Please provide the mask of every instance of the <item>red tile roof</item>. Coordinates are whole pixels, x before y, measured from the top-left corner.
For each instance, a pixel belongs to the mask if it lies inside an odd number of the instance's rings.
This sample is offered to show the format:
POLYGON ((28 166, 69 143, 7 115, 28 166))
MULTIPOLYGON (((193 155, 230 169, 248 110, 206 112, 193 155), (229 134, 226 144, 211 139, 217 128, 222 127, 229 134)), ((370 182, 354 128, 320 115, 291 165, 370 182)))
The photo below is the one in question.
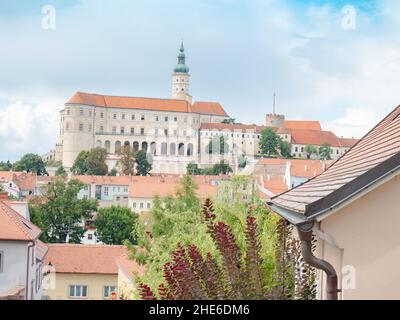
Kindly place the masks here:
POLYGON ((0 200, 0 240, 27 241, 36 241, 41 234, 41 230, 35 225, 28 220, 23 217, 17 212, 7 205, 4 201, 0 200))
POLYGON ((323 173, 300 186, 272 199, 272 205, 286 210, 301 213, 307 216, 311 216, 323 211, 326 206, 332 208, 361 190, 365 185, 372 184, 385 174, 387 170, 394 170, 400 160, 400 105, 373 129, 344 155, 323 173))
POLYGON ((50 262, 54 267, 57 273, 93 274, 118 274, 118 268, 115 259, 127 253, 127 249, 123 246, 93 245, 67 244, 48 244, 49 250, 46 259, 46 265, 50 262))
POLYGON ((22 190, 34 190, 36 187, 36 181, 37 177, 35 174, 22 172, 2 171, 0 171, 0 183, 4 183, 7 182, 12 181, 22 190))
POLYGON ((65 104, 69 105, 73 104, 94 106, 101 107, 113 108, 132 109, 165 111, 189 113, 198 113, 214 115, 227 116, 227 114, 219 103, 197 102, 192 106, 189 102, 184 100, 164 99, 133 97, 111 96, 78 92, 65 104))
POLYGON ((345 147, 350 148, 354 146, 359 140, 360 139, 350 138, 338 138, 339 142, 341 146, 341 147, 345 147))
POLYGON ((317 145, 319 146, 325 144, 323 143, 327 143, 332 147, 340 147, 339 141, 335 134, 329 131, 305 130, 296 130, 292 129, 291 131, 292 143, 302 145, 317 145))
POLYGON ((145 271, 145 266, 141 265, 138 264, 135 260, 129 259, 128 255, 124 254, 116 259, 116 263, 119 268, 121 268, 128 277, 132 279, 135 275, 142 276, 144 275, 145 271))
POLYGON ((319 121, 315 121, 295 120, 285 120, 283 125, 285 128, 297 130, 314 130, 321 131, 322 129, 319 121))

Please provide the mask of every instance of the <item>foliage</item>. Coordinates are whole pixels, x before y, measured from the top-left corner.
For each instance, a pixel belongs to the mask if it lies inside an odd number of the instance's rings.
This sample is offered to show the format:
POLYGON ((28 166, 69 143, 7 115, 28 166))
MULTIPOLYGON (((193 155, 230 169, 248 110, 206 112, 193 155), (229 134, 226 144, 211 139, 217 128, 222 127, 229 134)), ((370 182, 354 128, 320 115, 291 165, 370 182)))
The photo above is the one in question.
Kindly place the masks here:
POLYGON ((86 161, 88 158, 90 151, 81 151, 78 155, 74 162, 72 167, 71 170, 75 175, 85 175, 87 172, 86 161))
POLYGON ((55 174, 55 176, 60 176, 64 177, 67 176, 67 172, 66 172, 64 167, 63 166, 59 166, 56 171, 55 174))
POLYGON ((118 164, 120 167, 123 174, 127 176, 131 176, 134 175, 135 167, 135 153, 133 148, 129 145, 125 145, 121 147, 121 149, 117 152, 120 157, 118 164))
POLYGON ((61 166, 62 164, 62 162, 60 161, 50 160, 46 162, 45 165, 47 167, 57 167, 57 168, 61 166))
POLYGON ((141 150, 137 152, 135 156, 136 168, 136 175, 141 176, 147 176, 150 172, 152 168, 152 167, 147 158, 146 152, 143 150, 141 150))
POLYGON ((245 156, 243 155, 241 155, 238 159, 238 167, 242 169, 244 169, 247 165, 247 160, 245 156))
POLYGON ((305 151, 307 154, 307 158, 310 159, 312 155, 318 155, 318 148, 314 146, 310 145, 308 145, 305 147, 305 151))
POLYGON ((216 136, 210 141, 207 148, 207 152, 210 154, 218 154, 222 155, 228 153, 229 149, 224 136, 216 136))
POLYGON ((285 141, 281 138, 279 138, 279 148, 281 156, 287 159, 288 159, 292 158, 291 149, 292 151, 292 146, 289 142, 285 141))
POLYGON ((106 164, 107 151, 103 148, 98 147, 94 149, 93 149, 89 152, 88 156, 85 162, 86 170, 87 168, 86 174, 88 175, 103 176, 107 174, 108 172, 108 168, 106 164))
POLYGON ((230 119, 225 119, 220 123, 227 124, 236 124, 236 119, 232 118, 228 118, 230 119))
POLYGON ((280 142, 279 136, 270 128, 265 128, 267 129, 262 130, 259 145, 260 145, 261 153, 270 156, 274 156, 278 155, 279 142, 280 142))
POLYGON ((100 241, 106 244, 113 245, 122 245, 126 239, 133 244, 137 244, 137 237, 135 233, 135 226, 138 220, 138 215, 128 208, 117 206, 112 206, 112 207, 100 209, 94 222, 94 226, 97 228, 96 233, 98 236, 100 241))
POLYGON ((39 155, 33 154, 29 153, 31 154, 26 154, 18 161, 13 165, 12 170, 20 172, 21 171, 31 172, 36 174, 40 176, 45 175, 47 174, 44 163, 42 159, 39 155))
POLYGON ((192 175, 216 175, 225 174, 225 175, 230 173, 234 171, 233 170, 230 166, 229 164, 222 160, 221 162, 216 164, 209 168, 202 169, 197 166, 199 165, 191 161, 187 166, 187 174, 192 175))
POLYGON ((97 202, 94 200, 78 199, 77 195, 84 185, 79 180, 72 180, 68 182, 62 178, 58 178, 43 190, 44 195, 33 199, 30 205, 31 220, 43 230, 42 240, 46 242, 55 243, 80 243, 82 237, 85 231, 84 222, 92 217, 92 212, 97 211, 97 202))
POLYGON ((11 171, 12 167, 12 163, 9 161, 6 162, 2 161, 0 163, 0 171, 11 171))
POLYGON ((114 168, 109 172, 109 176, 117 176, 118 172, 119 171, 115 168, 114 168))
POLYGON ((188 163, 187 168, 187 174, 190 175, 199 175, 201 171, 200 170, 198 166, 199 165, 193 162, 189 162, 191 163, 188 163))
POLYGON ((324 143, 319 149, 319 154, 321 159, 326 160, 331 160, 332 149, 329 143, 324 143))

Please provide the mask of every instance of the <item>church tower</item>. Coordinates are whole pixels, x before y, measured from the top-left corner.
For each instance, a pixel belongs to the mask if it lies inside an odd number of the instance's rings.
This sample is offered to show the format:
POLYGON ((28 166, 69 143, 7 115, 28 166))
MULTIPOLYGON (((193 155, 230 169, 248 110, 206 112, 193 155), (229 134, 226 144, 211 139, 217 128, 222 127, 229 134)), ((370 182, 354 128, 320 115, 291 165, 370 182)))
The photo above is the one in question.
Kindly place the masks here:
POLYGON ((190 77, 189 72, 189 68, 186 63, 185 51, 183 42, 182 42, 178 59, 178 63, 174 70, 172 77, 172 99, 185 100, 192 104, 192 98, 189 93, 190 77))

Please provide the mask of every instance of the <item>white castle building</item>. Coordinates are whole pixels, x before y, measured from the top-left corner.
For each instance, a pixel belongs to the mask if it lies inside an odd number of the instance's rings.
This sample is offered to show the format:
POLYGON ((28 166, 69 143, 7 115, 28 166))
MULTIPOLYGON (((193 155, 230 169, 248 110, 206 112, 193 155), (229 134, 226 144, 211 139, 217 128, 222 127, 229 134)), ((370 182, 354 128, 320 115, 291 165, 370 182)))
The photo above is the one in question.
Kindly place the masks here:
POLYGON ((253 157, 260 153, 259 146, 260 132, 267 127, 271 127, 283 139, 292 143, 292 152, 295 157, 305 157, 304 148, 308 144, 319 146, 327 141, 333 148, 332 159, 341 156, 354 142, 338 138, 331 132, 322 131, 318 121, 286 121, 282 115, 267 115, 266 126, 229 124, 224 122, 230 118, 219 102, 193 102, 189 93, 190 85, 189 68, 186 64, 185 50, 182 42, 177 64, 172 75, 172 99, 112 96, 79 92, 72 96, 60 113, 60 137, 55 150, 45 156, 45 160, 61 161, 64 167, 71 168, 79 152, 97 147, 105 148, 108 153, 108 165, 110 170, 117 165, 119 149, 124 145, 130 145, 135 150, 144 150, 151 155, 153 169, 152 173, 184 174, 188 163, 195 162, 204 167, 218 162, 223 158, 232 164, 236 163, 239 156, 253 157), (224 135, 226 146, 224 155, 210 156, 208 150, 209 143, 224 135))

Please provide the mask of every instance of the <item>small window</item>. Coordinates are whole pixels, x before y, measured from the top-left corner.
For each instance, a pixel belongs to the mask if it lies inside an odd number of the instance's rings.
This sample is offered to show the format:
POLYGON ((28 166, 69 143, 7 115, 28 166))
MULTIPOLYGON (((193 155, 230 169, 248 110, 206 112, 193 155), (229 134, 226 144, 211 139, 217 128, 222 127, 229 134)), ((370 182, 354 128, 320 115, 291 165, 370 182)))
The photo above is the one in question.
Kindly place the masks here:
POLYGON ((66 112, 69 117, 70 114, 70 108, 69 110, 68 108, 66 112))
POLYGON ((108 187, 104 187, 104 195, 107 196, 109 195, 109 188, 108 187))
POLYGON ((125 114, 122 114, 121 117, 122 120, 125 120, 125 114))
POLYGON ((120 128, 120 133, 123 134, 125 133, 125 128, 123 127, 120 128))
POLYGON ((141 121, 145 121, 145 115, 141 115, 141 121))
POLYGON ((69 296, 73 298, 86 298, 87 296, 87 286, 81 285, 71 285, 69 288, 69 296))
POLYGON ((176 117, 174 117, 174 122, 177 122, 178 120, 178 118, 176 117))
POLYGON ((104 298, 111 298, 109 297, 113 294, 111 293, 117 293, 117 287, 115 286, 104 286, 104 290, 103 295, 104 298))
POLYGON ((168 116, 165 117, 165 122, 168 122, 169 120, 168 116))
POLYGON ((116 134, 116 126, 113 126, 112 129, 112 133, 115 134, 116 134))
POLYGON ((88 234, 88 240, 93 240, 93 234, 88 234))
POLYGON ((104 113, 102 111, 100 114, 100 118, 103 119, 104 117, 104 113))
POLYGON ((83 131, 83 125, 81 122, 79 125, 79 130, 82 131, 83 131))
POLYGON ((113 119, 116 120, 117 118, 117 114, 113 114, 113 119))
POLYGON ((135 131, 136 130, 132 127, 130 131, 131 131, 131 135, 134 135, 135 131))
POLYGON ((131 120, 135 120, 135 115, 133 113, 131 116, 131 120))
POLYGON ((159 116, 155 116, 155 121, 158 122, 159 120, 159 116))
POLYGON ((151 207, 151 203, 149 201, 147 204, 147 208, 150 209, 151 207))
POLYGON ((141 128, 141 135, 144 135, 145 133, 145 129, 143 128, 141 128))
POLYGON ((80 116, 83 116, 84 114, 84 110, 82 109, 80 109, 80 116))
POLYGON ((136 202, 133 203, 133 208, 136 208, 137 206, 136 202))
POLYGON ((144 203, 140 203, 140 208, 143 209, 144 207, 144 203))

